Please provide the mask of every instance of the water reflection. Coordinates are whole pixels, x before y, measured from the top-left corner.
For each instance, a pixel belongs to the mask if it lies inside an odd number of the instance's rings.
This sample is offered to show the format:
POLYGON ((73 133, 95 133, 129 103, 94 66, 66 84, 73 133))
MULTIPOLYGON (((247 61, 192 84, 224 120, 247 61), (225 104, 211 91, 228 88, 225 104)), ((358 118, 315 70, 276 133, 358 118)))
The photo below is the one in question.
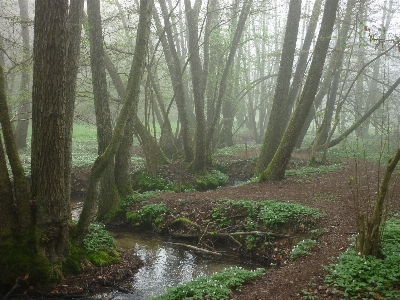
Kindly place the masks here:
POLYGON ((152 296, 156 296, 162 294, 166 287, 176 286, 178 284, 190 281, 199 276, 206 275, 210 275, 227 267, 240 266, 247 269, 252 269, 256 268, 244 264, 234 260, 224 260, 199 256, 190 252, 175 246, 157 237, 152 236, 151 239, 127 232, 111 232, 116 239, 117 247, 127 250, 132 250, 143 260, 144 265, 134 277, 131 281, 132 294, 127 295, 115 293, 108 299, 147 299, 152 296))

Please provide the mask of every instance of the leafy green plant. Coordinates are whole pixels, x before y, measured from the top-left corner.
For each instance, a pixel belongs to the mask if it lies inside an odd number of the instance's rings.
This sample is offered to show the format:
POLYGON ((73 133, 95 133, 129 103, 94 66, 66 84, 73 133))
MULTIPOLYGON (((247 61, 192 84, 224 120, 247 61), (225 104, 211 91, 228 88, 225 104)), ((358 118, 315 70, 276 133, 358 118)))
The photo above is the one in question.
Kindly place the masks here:
POLYGON ((83 241, 84 248, 89 252, 109 251, 110 250, 115 249, 114 243, 115 239, 111 236, 107 230, 105 230, 105 225, 101 223, 91 223, 89 227, 89 232, 83 241))
POLYGON ((202 276, 197 278, 192 281, 171 288, 167 288, 165 293, 160 296, 149 298, 153 300, 169 300, 192 299, 200 299, 223 300, 228 299, 233 289, 238 290, 245 283, 250 281, 263 274, 265 270, 261 268, 251 271, 246 270, 239 268, 229 268, 210 276, 202 276))
POLYGON ((127 212, 126 215, 127 220, 131 221, 134 225, 153 225, 157 226, 161 224, 165 215, 169 212, 168 208, 163 204, 149 204, 142 207, 139 211, 135 212, 127 212))
POLYGON ((299 169, 291 169, 286 171, 285 174, 288 177, 292 176, 296 176, 304 178, 312 176, 316 176, 322 174, 324 174, 336 171, 342 168, 342 165, 338 164, 331 164, 329 165, 309 166, 305 166, 299 169))
POLYGON ((293 248, 290 253, 290 258, 293 260, 297 259, 299 257, 311 254, 310 251, 311 249, 317 245, 317 241, 310 239, 306 239, 297 243, 293 248))
POLYGON ((134 176, 132 187, 135 191, 144 192, 149 191, 160 190, 164 190, 165 184, 164 179, 159 176, 155 176, 148 174, 144 172, 140 172, 134 176))
POLYGON ((324 215, 316 209, 303 206, 295 203, 281 202, 270 200, 260 202, 259 220, 263 222, 264 225, 270 228, 275 228, 284 224, 285 224, 285 227, 295 226, 294 230, 301 230, 303 231, 316 224, 318 220, 324 216, 324 215))
POLYGON ((201 191, 209 190, 212 189, 216 189, 217 187, 226 185, 228 181, 228 176, 225 174, 217 170, 212 170, 211 172, 207 173, 204 175, 197 176, 196 179, 195 189, 201 191))
POLYGON ((149 191, 141 193, 135 193, 131 195, 126 196, 120 203, 120 207, 123 208, 124 208, 135 205, 137 203, 143 201, 147 199, 156 197, 156 196, 161 192, 157 190, 155 191, 149 191))
POLYGON ((336 264, 331 264, 325 268, 330 272, 325 278, 326 283, 338 289, 346 298, 355 299, 359 299, 359 296, 370 299, 371 298, 400 299, 400 219, 398 215, 387 221, 382 237, 382 258, 378 258, 371 256, 363 257, 357 253, 354 249, 349 249, 340 255, 339 260, 336 264))

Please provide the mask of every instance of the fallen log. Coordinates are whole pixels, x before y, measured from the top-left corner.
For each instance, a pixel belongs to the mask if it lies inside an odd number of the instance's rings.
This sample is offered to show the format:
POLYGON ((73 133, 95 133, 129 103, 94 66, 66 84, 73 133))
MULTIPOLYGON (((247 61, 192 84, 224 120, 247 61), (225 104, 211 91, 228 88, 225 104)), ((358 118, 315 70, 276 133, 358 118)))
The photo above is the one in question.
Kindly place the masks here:
POLYGON ((222 254, 217 252, 208 250, 194 246, 186 244, 180 243, 169 243, 172 245, 182 246, 196 251, 200 252, 217 256, 222 256, 222 254))

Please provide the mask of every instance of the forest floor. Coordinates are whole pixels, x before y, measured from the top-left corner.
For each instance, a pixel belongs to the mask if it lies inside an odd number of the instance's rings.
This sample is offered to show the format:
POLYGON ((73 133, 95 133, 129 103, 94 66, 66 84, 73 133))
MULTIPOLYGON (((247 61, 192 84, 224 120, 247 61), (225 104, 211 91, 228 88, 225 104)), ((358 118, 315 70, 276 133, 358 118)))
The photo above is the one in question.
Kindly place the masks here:
MULTIPOLYGON (((375 197, 380 176, 382 175, 382 168, 375 164, 366 162, 358 163, 353 160, 339 161, 336 158, 334 163, 341 165, 335 171, 310 175, 298 175, 288 176, 285 180, 278 182, 252 183, 239 186, 224 187, 213 191, 181 193, 161 193, 154 201, 165 204, 171 209, 196 214, 198 219, 205 218, 209 216, 218 199, 225 198, 233 200, 249 200, 260 201, 268 199, 289 201, 318 209, 326 214, 319 227, 327 230, 318 240, 318 246, 312 250, 312 255, 301 257, 293 261, 284 257, 277 266, 267 269, 265 275, 242 287, 241 291, 235 291, 229 299, 241 300, 248 299, 302 299, 306 294, 313 298, 308 299, 341 299, 340 295, 332 288, 325 285, 324 280, 326 271, 323 267, 332 263, 331 257, 337 257, 350 246, 349 238, 355 234, 354 204, 352 191, 355 187, 350 182, 350 178, 360 177, 359 191, 366 199, 370 196, 375 197)), ((229 157, 215 157, 221 163, 240 162, 231 171, 232 175, 241 180, 249 175, 251 168, 249 164, 255 161, 258 149, 239 150, 229 157)), ((99 281, 106 279, 94 271, 87 273, 84 280, 80 277, 67 278, 64 282, 52 290, 71 294, 71 286, 79 287, 79 282, 87 281, 88 276, 98 283, 92 287, 99 286, 99 281)), ((113 277, 124 278, 129 268, 133 273, 140 266, 140 262, 136 261, 134 257, 128 255, 124 261, 109 272, 113 277), (119 269, 122 273, 117 275, 113 272, 119 269)), ((78 169, 73 173, 73 187, 75 192, 84 194, 87 181, 88 169, 78 169)), ((306 151, 297 151, 293 155, 290 167, 297 168, 307 165, 310 154, 306 151)), ((399 210, 400 204, 398 197, 400 190, 397 184, 389 197, 394 210, 399 210)), ((182 167, 178 164, 171 164, 167 169, 163 168, 166 177, 176 173, 182 167)), ((181 176, 183 181, 193 179, 189 173, 184 172, 181 176)), ((104 267, 103 274, 108 274, 104 267)), ((74 292, 79 293, 79 289, 74 292)))

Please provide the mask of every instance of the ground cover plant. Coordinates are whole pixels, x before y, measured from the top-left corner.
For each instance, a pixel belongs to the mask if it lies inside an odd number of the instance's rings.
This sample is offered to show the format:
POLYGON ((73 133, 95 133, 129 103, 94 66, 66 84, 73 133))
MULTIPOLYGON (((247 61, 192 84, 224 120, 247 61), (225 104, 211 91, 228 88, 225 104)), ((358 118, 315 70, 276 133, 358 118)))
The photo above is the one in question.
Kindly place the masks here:
POLYGON ((159 296, 150 298, 153 300, 169 300, 192 299, 200 299, 223 300, 228 299, 233 290, 239 290, 242 285, 260 276, 264 273, 264 269, 260 268, 253 271, 250 271, 239 268, 229 268, 210 276, 204 276, 198 277, 192 281, 173 287, 167 289, 165 293, 159 296))
POLYGON ((389 219, 386 224, 383 232, 381 250, 382 257, 378 258, 371 256, 363 257, 352 248, 341 254, 337 263, 329 265, 327 269, 329 272, 325 279, 326 283, 335 287, 345 297, 351 299, 358 299, 361 297, 364 299, 400 299, 400 215, 397 215, 389 219))

